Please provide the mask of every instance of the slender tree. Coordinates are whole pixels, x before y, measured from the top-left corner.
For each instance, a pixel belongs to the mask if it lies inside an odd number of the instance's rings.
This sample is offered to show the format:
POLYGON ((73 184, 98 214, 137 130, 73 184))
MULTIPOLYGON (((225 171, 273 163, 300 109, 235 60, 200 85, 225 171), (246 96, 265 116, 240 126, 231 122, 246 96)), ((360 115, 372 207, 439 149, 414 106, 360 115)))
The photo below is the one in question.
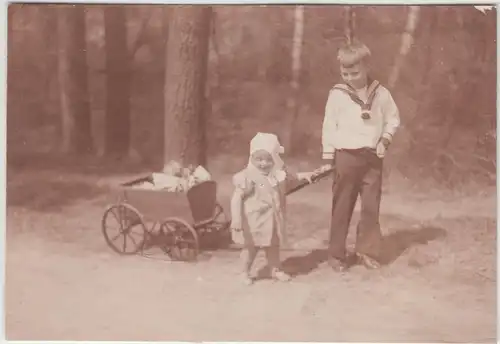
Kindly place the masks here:
POLYGON ((388 80, 389 87, 393 87, 397 81, 402 66, 405 58, 411 48, 414 41, 414 36, 418 23, 420 10, 420 6, 409 6, 407 22, 406 26, 401 38, 401 43, 399 52, 397 56, 388 80))
POLYGON ((355 12, 352 6, 346 6, 344 9, 344 18, 345 22, 344 27, 345 38, 348 45, 349 45, 353 42, 355 34, 355 12))
POLYGON ((417 139, 412 136, 419 133, 413 133, 415 124, 419 119, 418 115, 422 110, 431 92, 433 91, 430 86, 431 84, 431 73, 434 55, 433 57, 434 48, 438 45, 437 43, 437 27, 440 17, 440 11, 438 6, 429 6, 424 8, 422 13, 423 19, 425 19, 427 23, 425 35, 422 35, 421 40, 425 42, 423 53, 424 55, 422 61, 424 67, 420 77, 419 83, 420 87, 418 96, 419 100, 415 112, 417 114, 404 125, 410 130, 408 153, 412 155, 418 144, 417 139))

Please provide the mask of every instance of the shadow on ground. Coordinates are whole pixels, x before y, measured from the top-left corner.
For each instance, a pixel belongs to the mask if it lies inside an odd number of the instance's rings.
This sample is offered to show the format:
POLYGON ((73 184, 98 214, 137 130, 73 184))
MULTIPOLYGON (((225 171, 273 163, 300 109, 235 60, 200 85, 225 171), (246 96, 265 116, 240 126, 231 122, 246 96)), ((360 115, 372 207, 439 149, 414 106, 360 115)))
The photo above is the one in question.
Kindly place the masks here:
MULTIPOLYGON (((382 243, 381 255, 378 259, 382 265, 390 265, 395 261, 408 249, 417 245, 426 245, 430 242, 446 236, 446 231, 438 227, 427 226, 416 229, 398 229, 384 237, 382 243)), ((303 256, 294 256, 283 261, 283 269, 294 276, 303 275, 307 275, 316 269, 324 262, 328 260, 328 254, 326 249, 317 249, 303 256)))
POLYGON ((91 199, 108 192, 107 188, 94 185, 88 182, 72 181, 38 180, 28 180, 7 186, 7 206, 21 207, 43 212, 53 212, 61 210, 64 207, 79 201, 91 199))
POLYGON ((431 226, 424 226, 420 228, 411 230, 403 229, 397 229, 392 233, 384 237, 382 245, 382 253, 380 257, 380 261, 382 265, 389 265, 399 258, 406 250, 414 246, 421 245, 427 245, 429 242, 440 239, 445 237, 447 233, 443 228, 431 226))

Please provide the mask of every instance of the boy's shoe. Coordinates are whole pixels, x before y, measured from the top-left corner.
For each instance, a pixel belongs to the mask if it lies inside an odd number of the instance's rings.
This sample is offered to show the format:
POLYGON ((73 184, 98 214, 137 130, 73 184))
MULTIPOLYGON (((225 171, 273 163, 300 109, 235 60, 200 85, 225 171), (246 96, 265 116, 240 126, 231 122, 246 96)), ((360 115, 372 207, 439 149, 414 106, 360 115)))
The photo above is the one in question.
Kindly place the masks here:
POLYGON ((345 257, 344 259, 339 259, 334 257, 330 257, 328 261, 329 264, 332 269, 336 272, 342 273, 346 272, 353 266, 358 263, 358 256, 350 252, 348 252, 345 257))
POLYGON ((348 263, 347 260, 342 260, 334 258, 330 258, 328 261, 329 266, 336 272, 341 273, 347 272, 351 266, 352 265, 348 263))
POLYGON ((287 282, 291 280, 291 276, 287 274, 283 271, 278 269, 273 269, 271 272, 271 277, 276 280, 282 282, 287 282))

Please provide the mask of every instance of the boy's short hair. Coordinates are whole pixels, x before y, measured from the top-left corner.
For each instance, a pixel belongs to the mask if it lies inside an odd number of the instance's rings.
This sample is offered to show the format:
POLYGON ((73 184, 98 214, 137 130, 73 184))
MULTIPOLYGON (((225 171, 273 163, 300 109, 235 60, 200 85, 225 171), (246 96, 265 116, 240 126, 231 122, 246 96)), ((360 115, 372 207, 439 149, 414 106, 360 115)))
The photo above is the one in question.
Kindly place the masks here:
POLYGON ((351 43, 341 46, 338 51, 337 58, 341 66, 349 68, 357 64, 366 60, 371 55, 371 51, 366 45, 359 41, 356 40, 351 43))

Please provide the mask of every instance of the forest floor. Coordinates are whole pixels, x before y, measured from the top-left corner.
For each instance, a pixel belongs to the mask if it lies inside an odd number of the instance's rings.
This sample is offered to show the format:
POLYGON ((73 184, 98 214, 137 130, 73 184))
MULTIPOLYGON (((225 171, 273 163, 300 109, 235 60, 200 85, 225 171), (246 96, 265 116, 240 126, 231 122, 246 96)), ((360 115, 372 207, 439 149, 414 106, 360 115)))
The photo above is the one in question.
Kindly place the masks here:
MULTIPOLYGON (((264 279, 251 286, 243 286, 236 277, 238 266, 238 252, 234 250, 203 252, 197 263, 173 263, 154 248, 147 256, 119 256, 108 249, 101 233, 100 222, 111 187, 139 172, 131 169, 125 174, 115 171, 104 173, 106 166, 82 167, 68 165, 64 167, 44 166, 43 158, 38 164, 7 166, 6 295, 5 299, 6 335, 8 340, 225 341, 261 341, 468 342, 496 342, 496 191, 494 187, 475 194, 459 197, 447 191, 435 189, 410 190, 396 185, 390 179, 384 191, 381 220, 384 236, 384 267, 373 272, 357 266, 345 275, 336 274, 328 268, 321 253, 328 232, 330 205, 330 181, 326 180, 302 190, 289 198, 289 224, 295 250, 283 252, 284 267, 296 277, 286 284, 264 279)), ((219 182, 219 198, 227 210, 231 188, 230 177, 233 167, 213 167, 214 178, 219 182)), ((358 209, 352 221, 353 233, 358 217, 358 209)), ((262 255, 257 264, 264 264, 262 255)))

